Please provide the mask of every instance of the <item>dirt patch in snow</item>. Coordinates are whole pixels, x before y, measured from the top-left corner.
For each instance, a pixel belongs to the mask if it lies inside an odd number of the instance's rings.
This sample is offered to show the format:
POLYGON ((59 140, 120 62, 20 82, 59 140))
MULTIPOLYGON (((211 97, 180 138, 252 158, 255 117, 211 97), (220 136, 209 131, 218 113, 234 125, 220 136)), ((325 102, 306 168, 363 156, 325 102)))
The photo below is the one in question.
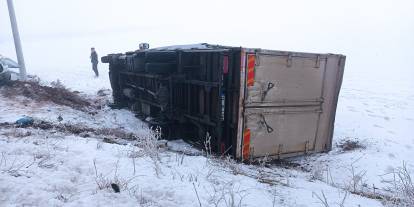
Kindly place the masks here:
POLYGON ((80 124, 58 123, 54 123, 46 121, 40 120, 35 120, 32 124, 25 126, 21 126, 17 124, 8 122, 0 123, 0 128, 28 128, 44 130, 52 130, 57 131, 62 133, 71 134, 77 135, 83 137, 99 136, 104 138, 104 141, 116 138, 128 140, 136 139, 137 135, 125 131, 121 129, 113 128, 93 128, 85 126, 80 124))
POLYGON ((365 149, 366 147, 366 146, 362 144, 359 140, 351 139, 344 139, 346 140, 342 140, 336 145, 343 151, 351 151, 359 149, 365 149))
POLYGON ((35 81, 13 81, 0 88, 0 93, 5 97, 10 98, 14 98, 18 96, 23 96, 31 99, 37 102, 51 102, 55 104, 60 105, 67 106, 79 110, 84 111, 88 111, 92 108, 95 108, 91 101, 79 95, 79 92, 74 92, 69 90, 62 85, 56 82, 51 87, 42 85, 35 81))

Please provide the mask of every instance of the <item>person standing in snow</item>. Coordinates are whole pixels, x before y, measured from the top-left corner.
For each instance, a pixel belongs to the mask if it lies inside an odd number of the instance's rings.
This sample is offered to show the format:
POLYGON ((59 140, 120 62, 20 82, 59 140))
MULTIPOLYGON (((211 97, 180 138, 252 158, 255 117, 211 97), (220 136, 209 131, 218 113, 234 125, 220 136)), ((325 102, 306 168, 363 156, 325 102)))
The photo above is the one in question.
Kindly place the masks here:
POLYGON ((98 67, 97 68, 98 62, 98 56, 96 52, 94 47, 91 48, 91 53, 90 57, 92 65, 92 68, 95 73, 95 74, 97 78, 99 76, 98 67))

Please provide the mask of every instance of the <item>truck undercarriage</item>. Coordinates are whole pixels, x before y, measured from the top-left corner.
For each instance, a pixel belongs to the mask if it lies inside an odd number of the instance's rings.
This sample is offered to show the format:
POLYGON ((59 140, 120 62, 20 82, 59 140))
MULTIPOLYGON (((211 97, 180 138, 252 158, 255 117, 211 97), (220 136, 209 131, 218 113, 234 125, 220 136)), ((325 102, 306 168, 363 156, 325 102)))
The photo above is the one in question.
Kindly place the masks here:
POLYGON ((329 151, 332 146, 332 141, 336 108, 345 62, 345 55, 292 52, 201 44, 197 45, 174 46, 152 49, 143 49, 122 54, 112 54, 102 57, 102 62, 109 63, 109 72, 115 106, 127 107, 152 126, 160 126, 165 139, 183 138, 197 146, 220 154, 224 153, 232 155, 236 158, 243 160, 267 156, 277 159, 311 153, 329 151))
POLYGON ((114 103, 119 106, 129 108, 152 126, 160 126, 164 137, 168 139, 172 138, 183 137, 201 147, 205 147, 204 142, 208 133, 211 137, 210 144, 214 151, 222 153, 226 152, 231 153, 235 144, 231 137, 235 137, 237 132, 238 101, 239 95, 238 85, 240 77, 238 72, 240 68, 239 61, 234 61, 240 59, 240 48, 231 48, 217 47, 209 50, 196 49, 169 51, 149 50, 139 51, 123 54, 113 54, 102 58, 103 62, 110 63, 110 78, 113 91, 114 103))

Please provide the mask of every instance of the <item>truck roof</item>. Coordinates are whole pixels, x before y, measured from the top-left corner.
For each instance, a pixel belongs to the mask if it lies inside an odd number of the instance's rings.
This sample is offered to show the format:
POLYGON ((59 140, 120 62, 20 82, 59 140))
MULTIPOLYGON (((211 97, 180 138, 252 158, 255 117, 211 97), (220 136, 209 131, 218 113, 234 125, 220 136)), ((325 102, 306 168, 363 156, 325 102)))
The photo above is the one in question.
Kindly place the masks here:
POLYGON ((340 54, 325 53, 303 52, 284 51, 280 50, 272 50, 257 48, 249 48, 229 46, 217 45, 206 43, 199 43, 197 44, 193 44, 177 45, 167 46, 155 48, 144 50, 145 52, 170 51, 182 51, 187 52, 218 51, 227 51, 231 49, 242 48, 246 51, 249 52, 256 52, 260 51, 262 53, 272 54, 285 55, 299 56, 304 57, 311 57, 318 56, 323 57, 335 55, 344 56, 340 54))
POLYGON ((232 47, 219 45, 215 45, 206 43, 196 43, 198 44, 193 44, 177 45, 167 46, 155 48, 147 50, 145 51, 167 51, 186 50, 226 50, 232 48, 234 47, 232 47))

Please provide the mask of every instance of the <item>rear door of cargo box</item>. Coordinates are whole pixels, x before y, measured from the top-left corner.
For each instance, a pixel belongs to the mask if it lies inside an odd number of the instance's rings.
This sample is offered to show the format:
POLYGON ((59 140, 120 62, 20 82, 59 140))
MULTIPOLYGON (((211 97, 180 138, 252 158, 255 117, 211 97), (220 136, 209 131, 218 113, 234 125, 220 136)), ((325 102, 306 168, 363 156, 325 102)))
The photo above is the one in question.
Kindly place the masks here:
MULTIPOLYGON (((333 100, 324 105, 325 98, 335 98, 335 93, 340 91, 328 90, 333 95, 327 95, 323 88, 330 87, 336 88, 338 84, 338 74, 340 66, 331 63, 327 65, 330 55, 323 55, 304 53, 296 53, 273 51, 264 51, 252 52, 246 51, 245 58, 245 71, 242 120, 240 150, 239 155, 244 159, 267 156, 285 157, 317 151, 322 151, 330 145, 330 134, 325 131, 334 126, 329 126, 333 108, 333 100), (327 82, 327 78, 336 80, 327 82), (327 73, 328 68, 331 72, 327 73)), ((333 56, 336 62, 340 61, 340 55, 333 56)))

